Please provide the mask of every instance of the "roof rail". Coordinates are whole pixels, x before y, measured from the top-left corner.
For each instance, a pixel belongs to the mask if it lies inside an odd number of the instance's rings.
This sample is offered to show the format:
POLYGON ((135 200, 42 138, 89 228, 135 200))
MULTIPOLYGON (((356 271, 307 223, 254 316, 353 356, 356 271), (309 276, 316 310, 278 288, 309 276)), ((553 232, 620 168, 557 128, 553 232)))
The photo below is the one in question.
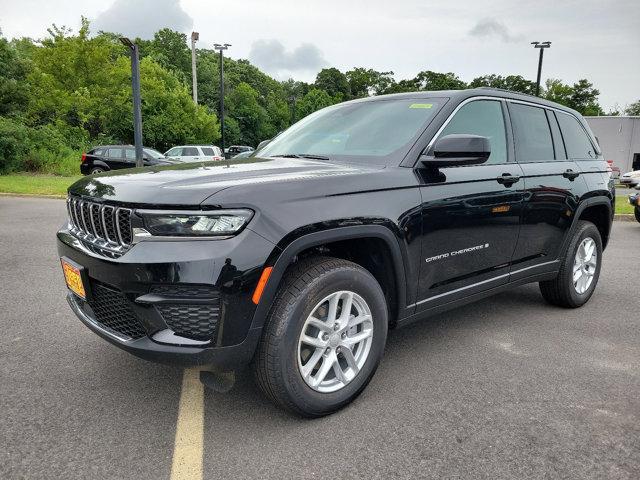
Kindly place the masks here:
POLYGON ((538 96, 522 92, 507 89, 501 88, 482 86, 478 87, 474 87, 478 89, 491 90, 501 92, 516 93, 514 94, 524 95, 532 97, 539 99, 545 100, 545 99, 538 96))

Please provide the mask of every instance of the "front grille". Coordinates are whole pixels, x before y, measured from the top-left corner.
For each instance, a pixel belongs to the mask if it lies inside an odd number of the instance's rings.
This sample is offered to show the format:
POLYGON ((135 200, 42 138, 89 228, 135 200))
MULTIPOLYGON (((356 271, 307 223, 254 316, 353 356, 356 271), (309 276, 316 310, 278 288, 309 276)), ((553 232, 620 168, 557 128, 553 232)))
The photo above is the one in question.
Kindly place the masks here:
POLYGON ((200 340, 209 340, 213 338, 218 326, 219 312, 219 305, 200 305, 178 304, 163 304, 156 307, 162 316, 167 326, 177 334, 189 338, 200 340))
POLYGON ((142 326, 122 292, 118 290, 94 281, 92 284, 92 298, 89 303, 95 315, 95 319, 107 330, 132 339, 137 339, 145 336, 146 332, 142 326))
POLYGON ((220 300, 219 293, 213 286, 184 284, 168 285, 154 285, 149 292, 164 297, 166 303, 157 304, 156 308, 169 328, 181 336, 197 340, 213 340, 217 332, 220 316, 220 300), (198 301, 198 303, 188 303, 187 300, 198 301))
POLYGON ((95 246, 111 252, 124 253, 131 245, 132 240, 131 219, 131 210, 126 208, 112 206, 84 200, 77 197, 69 196, 67 200, 67 206, 71 229, 72 233, 82 240, 95 246))

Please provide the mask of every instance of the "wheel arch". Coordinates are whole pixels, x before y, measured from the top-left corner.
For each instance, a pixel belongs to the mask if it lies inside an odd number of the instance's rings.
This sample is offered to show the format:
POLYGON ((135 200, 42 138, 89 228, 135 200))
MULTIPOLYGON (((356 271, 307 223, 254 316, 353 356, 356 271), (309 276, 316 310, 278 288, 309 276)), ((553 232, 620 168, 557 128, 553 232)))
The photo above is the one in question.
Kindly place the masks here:
POLYGON ((612 205, 612 200, 607 197, 597 197, 589 198, 580 203, 573 220, 569 233, 566 237, 564 247, 567 244, 576 228, 578 221, 582 220, 586 220, 595 224, 599 231, 602 239, 603 249, 607 246, 609 240, 613 218, 614 211, 612 205))
POLYGON ((405 265, 406 259, 406 253, 401 247, 395 233, 388 227, 381 225, 356 225, 332 228, 302 235, 283 244, 279 244, 267 261, 265 266, 271 266, 272 270, 254 313, 251 329, 262 327, 271 307, 273 301, 287 269, 296 259, 298 255, 315 247, 319 247, 340 242, 373 239, 383 242, 387 248, 393 269, 393 273, 396 303, 395 312, 391 312, 395 318, 400 318, 407 305, 405 265))

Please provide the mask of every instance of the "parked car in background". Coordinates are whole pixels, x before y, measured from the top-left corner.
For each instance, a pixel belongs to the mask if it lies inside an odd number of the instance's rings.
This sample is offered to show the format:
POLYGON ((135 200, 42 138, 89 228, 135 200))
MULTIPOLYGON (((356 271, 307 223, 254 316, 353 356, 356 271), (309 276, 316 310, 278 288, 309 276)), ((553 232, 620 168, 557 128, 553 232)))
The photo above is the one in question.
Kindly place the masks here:
MULTIPOLYGON (((635 193, 637 194, 630 195, 629 198, 629 203, 634 206, 634 211, 635 217, 638 222, 640 222, 640 193, 635 193)), ((640 187, 636 187, 636 188, 640 188, 640 187)))
MULTIPOLYGON (((87 152, 82 154, 80 170, 83 175, 94 174, 112 170, 135 167, 136 163, 135 147, 131 145, 107 145, 96 147, 87 152)), ((166 165, 171 163, 163 154, 154 149, 143 147, 143 161, 145 166, 156 165, 166 165)))
POLYGON ((243 146, 233 145, 225 149, 225 157, 228 158, 232 158, 241 153, 249 151, 252 152, 255 150, 253 147, 247 146, 243 146))
POLYGON ((225 159, 223 152, 219 147, 212 145, 186 145, 182 146, 175 146, 163 154, 168 158, 174 161, 186 163, 208 161, 217 161, 225 159))
POLYGON ((617 179, 619 179, 621 175, 621 171, 619 167, 618 167, 614 164, 613 160, 607 160, 608 168, 611 173, 612 178, 617 179))
POLYGON ((637 170, 626 173, 621 176, 619 180, 622 185, 625 185, 631 188, 640 185, 640 170, 637 170))

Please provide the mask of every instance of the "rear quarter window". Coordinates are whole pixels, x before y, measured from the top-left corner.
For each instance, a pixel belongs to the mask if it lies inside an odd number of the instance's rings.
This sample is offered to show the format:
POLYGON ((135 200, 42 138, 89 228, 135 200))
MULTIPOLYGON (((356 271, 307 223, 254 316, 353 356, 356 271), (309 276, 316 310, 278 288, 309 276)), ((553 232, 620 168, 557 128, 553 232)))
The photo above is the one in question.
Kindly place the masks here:
POLYGON ((210 156, 214 156, 215 154, 214 149, 209 147, 203 147, 201 148, 203 155, 210 156))
POLYGON ((597 154, 594 147, 582 126, 574 116, 564 113, 558 113, 557 117, 563 137, 569 159, 584 160, 597 159, 597 154))

